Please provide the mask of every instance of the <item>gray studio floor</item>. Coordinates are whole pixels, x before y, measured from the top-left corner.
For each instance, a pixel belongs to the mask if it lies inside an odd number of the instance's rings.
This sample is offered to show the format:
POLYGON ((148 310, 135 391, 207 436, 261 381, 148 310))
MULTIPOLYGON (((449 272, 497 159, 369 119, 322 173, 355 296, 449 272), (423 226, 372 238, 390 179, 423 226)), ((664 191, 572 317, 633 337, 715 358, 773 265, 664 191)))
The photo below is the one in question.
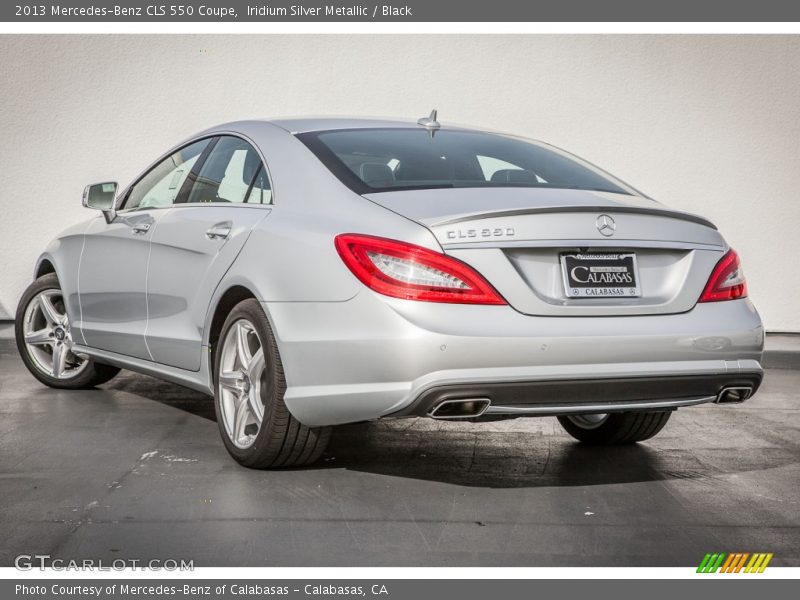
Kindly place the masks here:
POLYGON ((797 340, 776 338, 776 359, 758 396, 742 406, 685 409, 676 413, 658 438, 634 447, 603 449, 581 447, 561 431, 554 419, 523 419, 481 425, 415 420, 347 426, 336 431, 327 456, 317 467, 294 471, 260 472, 243 469, 228 458, 219 439, 211 402, 199 394, 127 371, 100 390, 66 393, 45 388, 30 377, 7 341, 0 351, 0 566, 10 566, 17 554, 45 554, 65 558, 174 558, 193 559, 196 566, 297 565, 539 565, 695 566, 707 551, 773 551, 773 565, 800 565, 800 370, 789 369, 797 340))

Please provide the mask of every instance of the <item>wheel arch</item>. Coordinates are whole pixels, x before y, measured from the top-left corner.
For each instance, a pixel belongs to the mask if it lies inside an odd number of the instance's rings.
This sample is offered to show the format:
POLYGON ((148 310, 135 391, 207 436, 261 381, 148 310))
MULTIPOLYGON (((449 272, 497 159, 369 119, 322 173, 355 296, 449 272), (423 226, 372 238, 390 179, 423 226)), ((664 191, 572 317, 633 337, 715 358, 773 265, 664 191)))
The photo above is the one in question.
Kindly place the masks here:
POLYGON ((248 286, 236 283, 230 286, 220 295, 212 310, 210 311, 206 331, 205 345, 209 346, 209 356, 212 356, 214 348, 218 340, 225 320, 227 316, 236 305, 244 300, 252 298, 257 300, 257 296, 248 286))
POLYGON ((82 315, 78 297, 78 281, 79 275, 78 266, 80 262, 80 247, 73 243, 73 239, 62 240, 58 239, 53 241, 39 257, 33 270, 33 281, 50 274, 55 275, 64 295, 65 308, 73 325, 73 334, 79 343, 84 341, 81 328, 82 315))
POLYGON ((37 279, 45 275, 52 273, 57 274, 54 261, 53 262, 52 258, 46 255, 42 255, 37 261, 34 271, 34 279, 37 279))

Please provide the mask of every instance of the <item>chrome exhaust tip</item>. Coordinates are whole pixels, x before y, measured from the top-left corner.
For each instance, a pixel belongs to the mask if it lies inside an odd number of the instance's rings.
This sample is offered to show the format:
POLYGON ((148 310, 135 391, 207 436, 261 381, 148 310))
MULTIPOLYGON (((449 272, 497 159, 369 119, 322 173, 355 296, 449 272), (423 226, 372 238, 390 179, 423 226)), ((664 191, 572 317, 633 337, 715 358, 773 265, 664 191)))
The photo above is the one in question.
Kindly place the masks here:
POLYGON ((721 404, 732 404, 741 403, 748 399, 752 394, 754 388, 747 386, 740 387, 727 387, 722 389, 718 395, 714 403, 721 404))
POLYGON ((491 400, 487 398, 469 398, 467 399, 457 399, 445 400, 435 406, 428 412, 428 416, 435 419, 467 419, 481 416, 488 408, 491 404, 491 400))

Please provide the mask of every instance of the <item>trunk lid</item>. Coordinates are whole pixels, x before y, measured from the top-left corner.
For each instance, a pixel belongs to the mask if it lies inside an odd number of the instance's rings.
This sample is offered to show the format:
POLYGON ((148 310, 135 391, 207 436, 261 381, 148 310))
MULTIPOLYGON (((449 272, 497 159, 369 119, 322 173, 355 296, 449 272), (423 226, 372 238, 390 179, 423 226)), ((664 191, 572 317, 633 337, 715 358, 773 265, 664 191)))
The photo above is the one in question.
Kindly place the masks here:
POLYGON ((449 188, 387 192, 365 195, 369 200, 430 228, 446 253, 469 264, 488 280, 516 310, 529 315, 566 316, 667 314, 688 311, 695 305, 713 268, 726 249, 725 241, 711 222, 697 216, 669 209, 654 201, 637 196, 581 190, 529 188, 449 188), (567 293, 561 255, 570 254, 635 254, 640 293, 638 297, 571 298, 567 293))

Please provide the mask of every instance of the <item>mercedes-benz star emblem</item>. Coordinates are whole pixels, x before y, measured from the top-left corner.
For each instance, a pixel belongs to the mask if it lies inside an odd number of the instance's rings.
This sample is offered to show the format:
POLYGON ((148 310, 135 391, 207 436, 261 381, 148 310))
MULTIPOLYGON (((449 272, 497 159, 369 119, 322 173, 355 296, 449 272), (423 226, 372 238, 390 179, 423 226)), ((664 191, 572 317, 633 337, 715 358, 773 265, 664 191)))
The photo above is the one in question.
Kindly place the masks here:
POLYGON ((614 235, 616 228, 616 224, 613 218, 605 214, 601 214, 596 221, 596 226, 598 230, 603 236, 608 237, 614 235))

